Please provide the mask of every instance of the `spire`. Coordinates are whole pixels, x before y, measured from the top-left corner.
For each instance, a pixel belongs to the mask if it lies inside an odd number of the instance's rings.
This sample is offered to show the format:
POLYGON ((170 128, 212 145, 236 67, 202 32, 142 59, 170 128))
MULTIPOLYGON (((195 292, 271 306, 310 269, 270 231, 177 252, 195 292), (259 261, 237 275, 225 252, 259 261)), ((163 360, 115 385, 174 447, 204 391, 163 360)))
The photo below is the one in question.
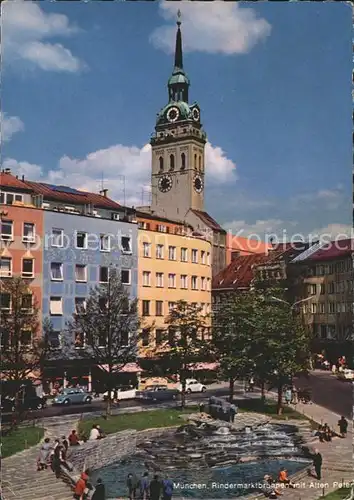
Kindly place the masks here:
POLYGON ((177 17, 177 30, 176 37, 175 58, 175 68, 183 69, 183 62, 182 43, 182 37, 180 28, 181 24, 181 12, 182 11, 178 10, 177 17))

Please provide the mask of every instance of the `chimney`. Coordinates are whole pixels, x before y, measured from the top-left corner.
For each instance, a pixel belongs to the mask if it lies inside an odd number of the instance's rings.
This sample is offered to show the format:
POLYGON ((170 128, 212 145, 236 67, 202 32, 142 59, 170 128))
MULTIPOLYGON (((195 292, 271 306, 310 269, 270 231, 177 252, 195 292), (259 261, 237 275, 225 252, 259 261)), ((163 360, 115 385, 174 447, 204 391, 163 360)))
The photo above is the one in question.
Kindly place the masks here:
POLYGON ((236 258, 240 256, 240 252, 238 251, 232 251, 231 256, 231 261, 235 260, 236 258))
POLYGON ((26 181, 25 180, 25 176, 23 174, 22 176, 22 182, 26 181))
POLYGON ((98 193, 101 195, 105 197, 107 197, 107 195, 108 189, 103 189, 98 193))
POLYGON ((4 170, 5 174, 11 174, 11 169, 9 168, 7 168, 4 170))

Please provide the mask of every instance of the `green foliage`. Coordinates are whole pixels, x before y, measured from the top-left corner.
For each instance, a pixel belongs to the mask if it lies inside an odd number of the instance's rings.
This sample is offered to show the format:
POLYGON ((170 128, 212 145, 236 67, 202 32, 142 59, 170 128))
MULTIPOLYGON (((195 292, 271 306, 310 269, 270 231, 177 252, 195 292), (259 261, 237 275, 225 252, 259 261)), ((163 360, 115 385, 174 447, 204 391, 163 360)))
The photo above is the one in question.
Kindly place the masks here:
POLYGON ((2 442, 2 446, 1 450, 2 454, 2 458, 8 457, 23 450, 35 445, 40 442, 44 435, 44 429, 37 427, 24 427, 12 431, 2 436, 1 440, 2 442))

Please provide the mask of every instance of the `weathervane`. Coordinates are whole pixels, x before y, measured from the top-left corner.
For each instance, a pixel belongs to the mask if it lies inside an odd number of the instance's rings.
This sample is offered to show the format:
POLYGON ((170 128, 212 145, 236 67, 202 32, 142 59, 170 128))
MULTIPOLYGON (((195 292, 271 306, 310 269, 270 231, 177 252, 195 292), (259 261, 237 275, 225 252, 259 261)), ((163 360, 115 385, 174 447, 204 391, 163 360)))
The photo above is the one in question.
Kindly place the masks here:
POLYGON ((177 24, 179 27, 181 24, 181 19, 180 21, 181 17, 181 13, 180 8, 177 13, 177 19, 178 17, 177 24))

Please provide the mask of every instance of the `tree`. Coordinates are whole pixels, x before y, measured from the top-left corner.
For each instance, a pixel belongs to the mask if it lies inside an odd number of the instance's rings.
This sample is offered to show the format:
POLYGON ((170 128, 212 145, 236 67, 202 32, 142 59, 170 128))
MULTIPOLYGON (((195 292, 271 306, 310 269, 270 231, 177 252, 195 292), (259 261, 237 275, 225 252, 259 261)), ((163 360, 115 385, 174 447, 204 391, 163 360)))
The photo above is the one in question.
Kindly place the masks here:
POLYGON ((234 396, 234 384, 237 379, 246 377, 251 375, 254 369, 252 359, 251 348, 252 350, 252 338, 254 327, 252 323, 249 319, 252 315, 253 297, 251 293, 247 292, 231 296, 219 304, 213 315, 213 332, 212 343, 215 355, 220 364, 220 373, 222 377, 229 379, 229 396, 231 401, 234 396))
POLYGON ((207 327, 207 318, 201 314, 203 308, 182 300, 177 302, 164 322, 168 325, 159 345, 154 349, 154 355, 162 368, 166 374, 174 374, 178 375, 181 386, 181 407, 185 408, 186 390, 186 381, 188 374, 196 363, 207 360, 210 355, 210 348, 209 343, 204 334, 207 327))
POLYGON ((48 357, 50 349, 45 329, 43 335, 40 329, 40 324, 37 304, 35 303, 31 290, 23 279, 16 277, 11 279, 1 280, 1 372, 10 385, 11 392, 15 399, 16 421, 22 418, 20 395, 25 384, 32 378, 40 378, 40 373, 44 362, 48 357))
MULTIPOLYGON (((114 389, 116 376, 124 367, 128 363, 136 361, 138 334, 140 323, 137 311, 137 299, 130 300, 129 294, 119 278, 116 268, 110 268, 108 283, 99 285, 92 289, 85 303, 80 306, 67 326, 66 340, 69 344, 66 356, 73 357, 84 357, 90 360, 94 365, 99 365, 105 375, 105 384, 110 396, 114 389)), ((107 416, 111 413, 110 397, 108 397, 107 416)))

